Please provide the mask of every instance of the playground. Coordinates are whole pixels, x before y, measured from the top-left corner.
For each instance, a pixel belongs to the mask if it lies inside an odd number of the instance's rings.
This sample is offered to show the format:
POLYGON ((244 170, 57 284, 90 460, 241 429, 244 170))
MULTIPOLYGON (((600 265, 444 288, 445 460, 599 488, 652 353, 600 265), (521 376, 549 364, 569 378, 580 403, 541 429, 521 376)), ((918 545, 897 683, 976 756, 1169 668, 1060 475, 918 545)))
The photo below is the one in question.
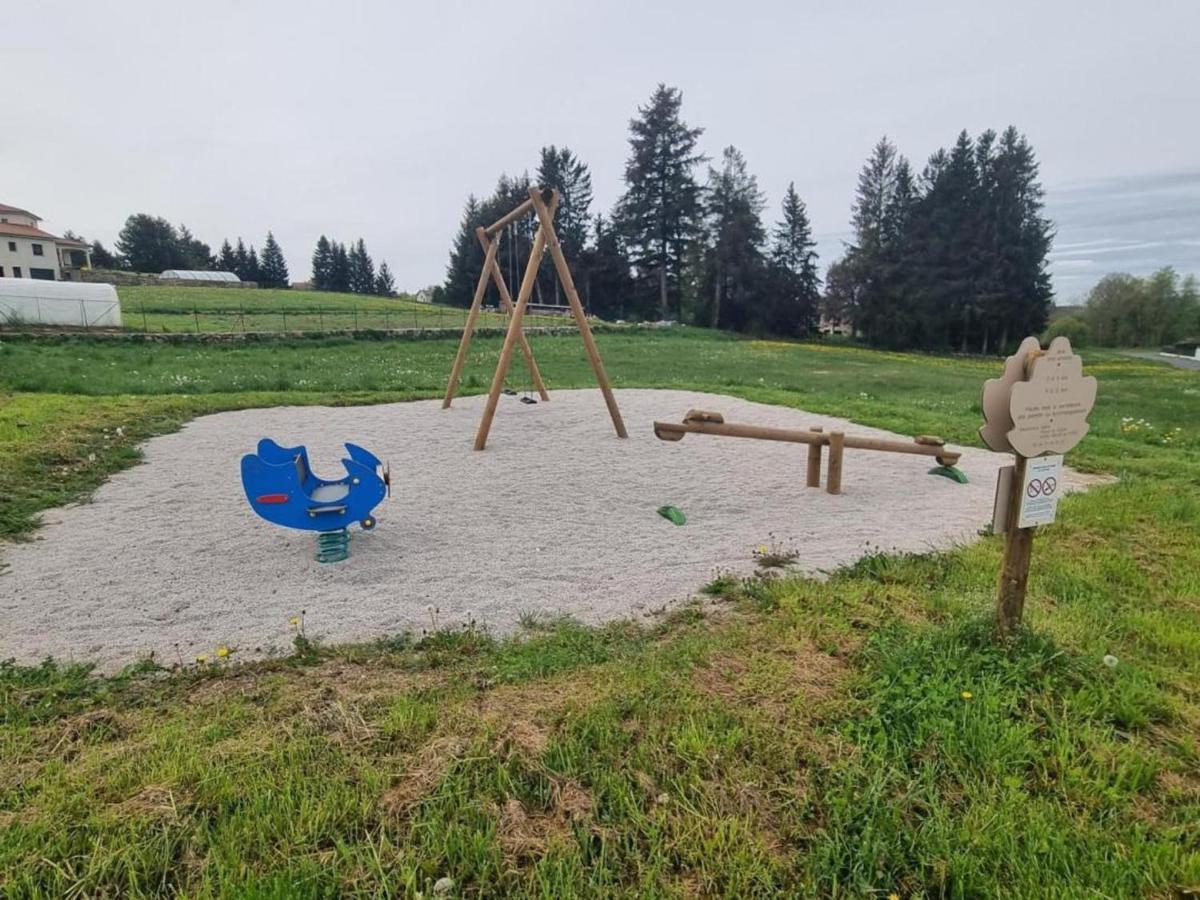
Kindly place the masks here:
POLYGON ((830 417, 705 393, 655 390, 617 391, 630 437, 614 437, 599 390, 555 391, 550 401, 528 406, 504 396, 486 453, 471 450, 471 435, 486 398, 460 398, 446 411, 435 401, 356 407, 283 407, 207 415, 145 445, 145 462, 104 484, 92 503, 49 512, 38 540, 4 549, 11 570, 0 583, 0 609, 8 625, 0 637, 0 656, 33 663, 45 656, 99 661, 109 671, 151 654, 165 666, 217 645, 235 646, 245 659, 288 648, 290 619, 304 609, 308 630, 335 644, 473 623, 501 636, 516 630, 524 617, 569 615, 588 623, 643 617, 686 601, 719 570, 751 575, 758 546, 795 554, 794 572, 829 572, 869 552, 942 550, 972 539, 989 521, 999 454, 967 448, 958 464, 970 479, 966 485, 925 474, 932 460, 914 455, 847 451, 841 495, 805 488, 805 448, 794 444, 695 438, 674 444, 655 440, 652 421, 694 407, 722 409, 729 418, 782 428, 824 427, 876 438, 904 438, 830 417), (316 474, 336 474, 345 439, 363 443, 392 465, 393 496, 377 508, 379 527, 352 535, 349 559, 327 567, 314 560, 312 533, 280 529, 253 516, 232 473, 264 433, 286 444, 306 444, 316 474), (688 523, 678 528, 655 512, 668 503, 684 511, 688 523))

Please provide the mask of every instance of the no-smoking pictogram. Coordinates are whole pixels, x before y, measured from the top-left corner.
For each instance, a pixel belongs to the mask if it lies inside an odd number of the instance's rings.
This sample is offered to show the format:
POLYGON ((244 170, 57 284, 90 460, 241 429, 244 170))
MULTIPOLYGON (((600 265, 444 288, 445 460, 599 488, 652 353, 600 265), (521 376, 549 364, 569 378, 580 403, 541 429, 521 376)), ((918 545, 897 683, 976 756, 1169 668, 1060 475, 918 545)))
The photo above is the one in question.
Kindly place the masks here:
POLYGON ((1051 475, 1044 479, 1031 478, 1026 488, 1026 493, 1029 498, 1035 498, 1042 496, 1049 497, 1053 495, 1057 486, 1057 479, 1051 475))

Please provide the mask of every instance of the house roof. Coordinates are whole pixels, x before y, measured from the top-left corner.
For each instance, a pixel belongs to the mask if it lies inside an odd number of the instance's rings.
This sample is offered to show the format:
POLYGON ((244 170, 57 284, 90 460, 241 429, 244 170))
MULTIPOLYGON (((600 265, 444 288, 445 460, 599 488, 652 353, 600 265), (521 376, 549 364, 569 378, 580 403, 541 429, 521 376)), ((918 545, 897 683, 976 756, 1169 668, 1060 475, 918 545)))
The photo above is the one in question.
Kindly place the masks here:
POLYGON ((40 217, 26 210, 1 203, 0 204, 0 214, 5 213, 14 213, 30 217, 40 221, 40 217))
POLYGON ((83 248, 89 247, 86 243, 58 237, 37 227, 11 223, 0 223, 0 235, 42 239, 66 246, 73 246, 83 248))

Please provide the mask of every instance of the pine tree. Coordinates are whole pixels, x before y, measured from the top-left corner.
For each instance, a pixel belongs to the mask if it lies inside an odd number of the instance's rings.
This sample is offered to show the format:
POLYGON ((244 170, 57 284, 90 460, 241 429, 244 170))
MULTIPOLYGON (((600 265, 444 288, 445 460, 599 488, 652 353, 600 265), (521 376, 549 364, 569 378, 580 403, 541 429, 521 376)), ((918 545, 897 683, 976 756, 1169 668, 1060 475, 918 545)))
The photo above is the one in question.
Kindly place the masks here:
POLYGON ((638 307, 629 259, 618 231, 600 215, 594 218, 592 243, 583 252, 583 282, 577 285, 587 312, 605 319, 614 320, 631 318, 640 319, 653 312, 653 304, 647 309, 638 307))
POLYGON ((789 184, 782 206, 783 219, 775 227, 770 255, 771 289, 764 303, 763 321, 767 331, 784 335, 807 335, 816 331, 819 317, 820 281, 817 266, 817 256, 805 205, 797 193, 793 182, 789 184))
POLYGON ((260 263, 255 247, 250 245, 247 261, 247 276, 246 280, 258 283, 261 277, 261 270, 260 263))
POLYGON ((121 256, 127 260, 130 268, 137 272, 160 273, 165 270, 181 268, 178 234, 172 225, 164 219, 146 214, 136 214, 128 217, 118 236, 116 247, 121 256))
POLYGON ((242 238, 239 236, 237 240, 236 248, 234 252, 234 265, 233 270, 240 280, 245 281, 251 281, 250 274, 249 255, 242 238))
POLYGON ((997 294, 1005 298, 993 306, 998 340, 997 349, 1005 353, 1025 335, 1040 333, 1048 320, 1053 294, 1047 259, 1053 240, 1053 226, 1042 214, 1044 192, 1038 177, 1039 169, 1033 149, 1015 127, 1009 126, 1000 137, 995 163, 993 213, 995 220, 995 265, 999 272, 995 279, 997 294))
POLYGON ((588 166, 582 162, 566 147, 559 148, 552 145, 541 148, 537 179, 540 186, 557 190, 561 196, 555 219, 555 229, 567 258, 572 261, 578 258, 587 240, 591 222, 592 182, 588 166))
POLYGON ((708 251, 705 255, 700 302, 695 321, 712 327, 744 330, 758 319, 758 311, 753 308, 756 293, 763 287, 763 246, 766 236, 761 216, 766 203, 754 176, 749 173, 744 157, 735 147, 729 146, 723 152, 721 170, 709 168, 705 207, 708 230, 708 251))
POLYGON ((334 240, 331 244, 331 256, 332 260, 330 270, 329 290, 336 292, 349 292, 351 288, 351 269, 349 257, 345 245, 334 240))
POLYGON ((638 109, 638 117, 630 121, 630 153, 625 172, 626 191, 618 203, 616 216, 618 225, 643 283, 653 284, 662 317, 681 313, 680 281, 686 256, 701 227, 700 189, 693 175, 694 167, 706 159, 694 149, 703 129, 690 129, 680 118, 682 96, 679 90, 659 84, 647 105, 638 109))
POLYGON ((895 187, 897 160, 897 150, 885 136, 875 146, 870 157, 860 172, 856 196, 852 209, 852 223, 855 233, 855 241, 848 249, 843 274, 856 284, 850 293, 856 304, 851 314, 854 325, 871 343, 887 342, 891 333, 887 324, 888 303, 885 291, 884 248, 890 236, 886 223, 887 213, 895 187))
POLYGON ((380 296, 387 297, 392 297, 396 296, 395 282, 389 267, 386 261, 381 261, 375 280, 374 293, 380 296))
POLYGON ((261 287, 286 288, 290 286, 289 274, 285 259, 282 252, 271 231, 268 231, 264 245, 264 250, 261 258, 259 283, 261 287))
POLYGON ((375 272, 373 262, 366 249, 363 239, 359 238, 357 242, 351 246, 349 254, 349 291, 360 294, 373 294, 375 290, 375 272))
POLYGON ((480 203, 474 195, 470 195, 465 206, 459 229, 451 250, 444 290, 445 303, 465 308, 470 306, 478 277, 482 269, 483 253, 475 233, 475 228, 485 224, 480 203))
POLYGON ((121 261, 115 256, 107 250, 99 240, 94 240, 91 245, 91 260, 93 268, 106 269, 115 269, 120 267, 121 261))
POLYGON ((333 261, 333 252, 330 242, 323 233, 318 240, 312 256, 312 273, 311 280, 313 289, 322 291, 331 290, 333 261))
POLYGON ((222 243, 217 260, 217 268, 219 271, 232 272, 236 272, 237 266, 237 260, 232 247, 226 238, 222 243))

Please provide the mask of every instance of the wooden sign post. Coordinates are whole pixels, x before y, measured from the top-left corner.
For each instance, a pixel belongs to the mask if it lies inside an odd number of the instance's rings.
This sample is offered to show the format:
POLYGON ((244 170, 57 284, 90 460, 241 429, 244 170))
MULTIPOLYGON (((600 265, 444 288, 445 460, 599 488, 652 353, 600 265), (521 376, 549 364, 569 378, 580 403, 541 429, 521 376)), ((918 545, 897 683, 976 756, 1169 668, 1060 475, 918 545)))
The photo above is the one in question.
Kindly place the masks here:
POLYGON ((1002 377, 985 381, 981 403, 985 421, 978 433, 991 450, 1015 453, 1015 466, 1001 477, 994 522, 1003 523, 1005 542, 996 603, 996 626, 998 637, 1007 638, 1014 634, 1022 621, 1035 527, 1052 520, 1059 490, 1061 456, 1050 458, 1051 454, 1062 454, 1075 447, 1088 431, 1087 416, 1095 402, 1097 379, 1082 374, 1082 359, 1073 353, 1066 337, 1055 338, 1044 352, 1035 336, 1023 340, 1016 354, 1007 359, 1002 377), (1035 460, 1037 471, 1031 471, 1031 460, 1035 460))

